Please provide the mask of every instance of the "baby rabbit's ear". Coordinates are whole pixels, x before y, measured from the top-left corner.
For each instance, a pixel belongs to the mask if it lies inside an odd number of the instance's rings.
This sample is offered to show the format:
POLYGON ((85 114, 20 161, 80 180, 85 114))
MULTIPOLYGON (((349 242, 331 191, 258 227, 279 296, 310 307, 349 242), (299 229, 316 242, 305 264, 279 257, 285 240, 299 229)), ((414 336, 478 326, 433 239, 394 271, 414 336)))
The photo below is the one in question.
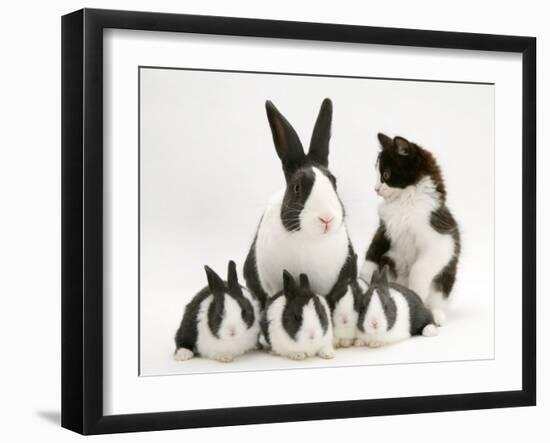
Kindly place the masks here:
POLYGON ((375 269, 372 274, 371 279, 370 285, 373 286, 378 283, 380 278, 378 270, 375 269))
POLYGON ((296 293, 297 289, 295 281, 291 274, 286 270, 284 270, 283 273, 283 288, 285 295, 289 296, 293 296, 296 293))
POLYGON ((235 262, 231 259, 228 264, 228 271, 227 278, 228 286, 231 290, 232 289, 240 288, 235 262))
POLYGON ((328 167, 329 145, 331 134, 331 128, 333 108, 331 100, 329 98, 325 98, 321 106, 313 131, 308 153, 308 157, 313 161, 325 167, 328 167))
POLYGON ((388 272, 388 265, 384 265, 380 274, 379 280, 378 283, 383 286, 386 287, 388 286, 388 280, 387 276, 388 272))
POLYGON ((282 114, 278 110, 270 100, 265 103, 267 116, 271 130, 274 143, 277 153, 282 163, 284 172, 287 179, 297 169, 304 164, 306 158, 303 147, 295 130, 282 114))
POLYGON ((217 273, 207 266, 204 267, 206 273, 209 287, 212 293, 223 293, 225 285, 223 281, 217 274, 217 273))
POLYGON ((310 290, 310 286, 308 277, 307 275, 302 273, 301 275, 300 273, 300 288, 303 290, 310 290))
POLYGON ((350 265, 350 269, 349 271, 351 280, 356 280, 358 276, 357 261, 358 257, 356 253, 354 253, 350 258, 351 262, 350 265))

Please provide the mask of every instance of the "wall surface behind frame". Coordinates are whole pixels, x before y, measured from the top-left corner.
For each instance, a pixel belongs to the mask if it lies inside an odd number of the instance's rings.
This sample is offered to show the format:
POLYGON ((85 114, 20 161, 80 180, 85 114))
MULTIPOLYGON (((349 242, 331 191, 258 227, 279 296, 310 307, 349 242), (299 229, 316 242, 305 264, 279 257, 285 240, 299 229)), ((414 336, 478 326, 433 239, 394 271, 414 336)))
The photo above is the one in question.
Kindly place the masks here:
MULTIPOLYGON (((350 2, 281 0, 272 2, 206 0, 199 2, 146 1, 142 0, 82 1, 55 0, 51 2, 26 1, 5 3, 2 14, 5 20, 1 29, 2 68, 0 72, 0 112, 2 116, 0 178, 2 213, 0 220, 0 291, 3 303, 0 312, 0 335, 2 339, 2 365, 0 371, 0 411, 4 419, 0 434, 5 441, 42 440, 64 442, 83 438, 59 427, 60 399, 60 16, 84 6, 102 8, 127 9, 296 20, 536 36, 538 40, 538 141, 540 154, 546 129, 541 123, 549 121, 550 93, 548 88, 542 88, 541 79, 550 75, 550 36, 543 2, 528 0, 513 3, 513 7, 495 1, 485 2, 466 0, 450 4, 434 1, 350 2)), ((199 438, 204 441, 278 442, 286 440, 332 441, 347 436, 390 441, 405 438, 409 441, 426 441, 426 432, 433 438, 450 443, 487 439, 505 441, 521 440, 527 435, 548 435, 548 429, 543 420, 550 412, 550 385, 542 376, 539 382, 539 406, 530 408, 331 421, 155 433, 112 437, 99 437, 93 440, 170 441, 199 438)), ((550 353, 544 349, 550 337, 549 322, 539 321, 539 375, 548 372, 550 353)), ((540 232, 539 276, 548 263, 549 235, 540 232)), ((549 195, 548 182, 540 173, 543 169, 550 170, 549 155, 539 156, 539 189, 542 195, 549 195)), ((539 226, 548 225, 549 198, 542 207, 543 198, 539 196, 539 226)), ((539 279, 539 294, 548 292, 550 282, 547 274, 539 279)), ((548 302, 540 299, 539 312, 548 309, 548 302)))

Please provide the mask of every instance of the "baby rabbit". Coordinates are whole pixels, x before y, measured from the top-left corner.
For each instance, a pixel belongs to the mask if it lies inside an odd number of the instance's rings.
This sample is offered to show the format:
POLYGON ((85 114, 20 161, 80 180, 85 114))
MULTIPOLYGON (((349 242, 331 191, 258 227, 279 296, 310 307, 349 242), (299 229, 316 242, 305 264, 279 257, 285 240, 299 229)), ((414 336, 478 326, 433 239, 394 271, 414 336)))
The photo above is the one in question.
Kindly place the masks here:
POLYGON ((373 273, 369 288, 362 298, 360 304, 358 322, 358 335, 355 341, 355 346, 362 346, 377 347, 406 339, 414 335, 422 335, 428 337, 438 335, 438 329, 435 325, 432 313, 423 303, 419 296, 409 289, 396 283, 389 283, 387 278, 388 266, 386 265, 379 274, 376 269, 373 273))
POLYGON ((330 359, 334 357, 332 330, 329 307, 325 299, 311 291, 308 278, 305 274, 300 274, 300 285, 298 286, 290 273, 284 269, 283 274, 283 290, 268 299, 261 323, 263 345, 270 347, 273 354, 285 356, 291 359, 300 360, 317 355, 322 358, 330 359))
POLYGON ((331 310, 333 329, 334 346, 346 348, 353 345, 358 333, 358 319, 361 299, 367 290, 368 286, 366 282, 357 276, 357 256, 355 253, 351 258, 348 277, 339 281, 327 296, 326 298, 331 310))
POLYGON ((234 357, 241 355, 250 350, 256 348, 259 332, 259 304, 246 288, 242 287, 238 281, 235 262, 230 261, 228 265, 228 275, 226 283, 210 268, 205 266, 208 283, 187 305, 180 325, 175 337, 176 349, 173 357, 178 361, 189 360, 194 354, 223 362, 231 362, 234 357))

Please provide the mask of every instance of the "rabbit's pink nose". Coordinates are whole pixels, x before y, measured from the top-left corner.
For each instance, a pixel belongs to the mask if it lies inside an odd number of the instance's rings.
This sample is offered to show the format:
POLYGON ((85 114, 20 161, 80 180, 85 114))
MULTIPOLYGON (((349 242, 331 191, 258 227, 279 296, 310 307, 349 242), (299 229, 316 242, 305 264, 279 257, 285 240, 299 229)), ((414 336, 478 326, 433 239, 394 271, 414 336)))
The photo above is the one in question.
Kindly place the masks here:
POLYGON ((234 328, 230 328, 229 330, 229 334, 232 338, 233 337, 236 335, 236 329, 234 328))
POLYGON ((347 324, 348 322, 348 318, 344 316, 343 318, 342 316, 342 324, 347 324))
POLYGON ((379 325, 377 320, 372 320, 371 323, 371 327, 372 325, 373 329, 377 329, 379 325))
POLYGON ((318 217, 321 222, 324 226, 324 232, 327 232, 329 228, 329 226, 333 219, 333 217, 330 217, 324 216, 322 217, 318 217))
POLYGON ((314 340, 315 338, 315 332, 313 331, 309 331, 309 332, 308 336, 310 340, 314 340))

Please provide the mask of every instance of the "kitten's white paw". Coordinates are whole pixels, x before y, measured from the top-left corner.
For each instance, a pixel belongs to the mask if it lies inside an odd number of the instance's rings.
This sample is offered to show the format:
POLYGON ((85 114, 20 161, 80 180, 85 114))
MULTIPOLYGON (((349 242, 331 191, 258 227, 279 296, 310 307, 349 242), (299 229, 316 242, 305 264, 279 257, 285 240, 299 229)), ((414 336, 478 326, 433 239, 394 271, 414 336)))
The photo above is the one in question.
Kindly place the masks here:
POLYGON ((436 325, 431 324, 429 324, 425 326, 422 331, 422 335, 425 337, 433 337, 438 335, 439 334, 439 330, 436 325))
POLYGON ((383 346, 383 343, 379 341, 371 341, 367 343, 367 346, 370 348, 377 348, 383 346))
POLYGON ((432 310, 432 314, 434 319, 435 324, 440 327, 445 325, 447 321, 447 317, 445 311, 436 308, 432 310))
POLYGON ((184 348, 178 348, 174 354, 174 359, 177 361, 183 361, 191 359, 194 355, 192 351, 188 349, 184 348))
POLYGON ((229 363, 233 361, 233 356, 229 354, 218 354, 213 357, 217 361, 225 363, 229 363))
POLYGON ((355 339, 353 343, 354 346, 359 347, 366 346, 367 343, 363 340, 358 338, 359 339, 355 339))
POLYGON ((331 359, 335 357, 335 352, 333 348, 327 348, 319 351, 318 355, 320 358, 327 359, 331 359))
POLYGON ((287 357, 293 360, 302 360, 306 359, 307 355, 305 352, 292 352, 288 354, 287 357))

